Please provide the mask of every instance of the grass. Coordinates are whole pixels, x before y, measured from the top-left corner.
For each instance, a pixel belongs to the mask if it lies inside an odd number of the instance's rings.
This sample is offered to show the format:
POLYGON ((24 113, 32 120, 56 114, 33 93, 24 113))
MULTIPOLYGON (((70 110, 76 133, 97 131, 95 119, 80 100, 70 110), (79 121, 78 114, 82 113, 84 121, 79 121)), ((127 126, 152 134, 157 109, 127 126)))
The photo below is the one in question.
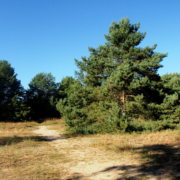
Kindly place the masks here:
POLYGON ((169 130, 153 133, 134 134, 109 135, 111 134, 99 135, 101 134, 87 136, 81 135, 74 137, 65 130, 65 126, 63 120, 48 120, 40 124, 35 122, 17 123, 0 123, 0 180, 3 179, 9 180, 20 179, 65 179, 69 180, 82 179, 106 179, 149 179, 153 178, 166 179, 176 179, 180 178, 180 133, 176 130, 169 130), (33 130, 37 129, 39 125, 47 126, 48 129, 57 130, 59 134, 68 138, 67 139, 51 142, 51 147, 48 141, 37 135, 32 132, 33 130))
POLYGON ((32 133, 32 130, 35 130, 39 124, 34 122, 32 123, 0 123, 0 160, 1 158, 0 165, 0 179, 59 179, 62 175, 67 173, 67 171, 62 165, 68 161, 65 154, 59 152, 53 147, 49 146, 48 142, 44 139, 32 133))
POLYGON ((124 175, 131 175, 131 171, 133 172, 135 167, 139 175, 130 176, 133 178, 148 178, 145 176, 150 175, 154 177, 159 175, 162 179, 166 178, 173 179, 180 178, 180 173, 179 175, 180 169, 180 136, 177 130, 171 131, 173 130, 167 130, 165 131, 145 134, 134 134, 116 135, 114 136, 106 134, 97 140, 92 145, 93 147, 97 147, 101 149, 104 149, 112 154, 112 156, 115 156, 119 158, 124 158, 128 159, 135 160, 138 165, 128 168, 128 166, 119 166, 115 169, 129 169, 124 175))
MULTIPOLYGON (((159 132, 148 133, 136 134, 137 133, 130 134, 112 135, 108 134, 102 135, 95 135, 81 136, 75 138, 81 141, 86 140, 87 142, 90 141, 91 142, 90 146, 86 145, 86 148, 98 148, 101 152, 102 156, 98 160, 103 162, 103 155, 110 161, 120 160, 126 165, 121 165, 114 167, 113 166, 106 169, 102 172, 110 172, 115 170, 118 171, 123 171, 119 175, 124 178, 128 179, 132 178, 139 179, 144 179, 156 177, 161 179, 175 179, 180 178, 180 132, 176 130, 166 130, 159 132)), ((87 154, 87 161, 90 161, 90 158, 88 159, 88 156, 92 158, 93 155, 98 156, 92 150, 91 155, 87 154)), ((59 126, 51 126, 52 129, 56 129, 58 130, 59 126)), ((61 131, 60 127, 59 131, 61 131)))

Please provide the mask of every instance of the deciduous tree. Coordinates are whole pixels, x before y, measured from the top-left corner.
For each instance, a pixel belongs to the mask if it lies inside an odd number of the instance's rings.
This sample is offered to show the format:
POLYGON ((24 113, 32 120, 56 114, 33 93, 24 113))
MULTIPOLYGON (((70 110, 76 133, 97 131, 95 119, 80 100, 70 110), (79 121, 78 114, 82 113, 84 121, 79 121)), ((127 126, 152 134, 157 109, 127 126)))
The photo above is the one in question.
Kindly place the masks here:
POLYGON ((56 109, 55 103, 56 103, 55 99, 56 99, 58 92, 58 85, 55 81, 55 79, 52 75, 51 73, 39 73, 33 78, 29 84, 29 88, 26 93, 26 101, 29 107, 30 105, 31 109, 31 115, 32 119, 37 120, 37 119, 42 120, 46 118, 55 117, 59 117, 59 114, 57 110, 56 109))

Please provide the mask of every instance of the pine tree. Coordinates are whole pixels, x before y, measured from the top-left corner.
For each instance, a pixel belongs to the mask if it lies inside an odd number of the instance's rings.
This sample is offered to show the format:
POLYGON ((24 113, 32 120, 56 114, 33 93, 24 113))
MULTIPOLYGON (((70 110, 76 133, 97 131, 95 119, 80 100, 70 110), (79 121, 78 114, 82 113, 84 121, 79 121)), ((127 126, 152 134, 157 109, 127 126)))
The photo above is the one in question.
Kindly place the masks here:
POLYGON ((90 58, 82 57, 82 61, 75 60, 77 66, 80 70, 80 72, 76 72, 79 80, 71 89, 71 93, 68 94, 67 100, 59 102, 59 106, 63 113, 63 117, 68 125, 74 132, 89 133, 99 133, 106 132, 125 131, 128 127, 127 117, 136 117, 158 119, 160 115, 158 111, 159 106, 163 101, 164 95, 162 91, 163 84, 160 77, 157 72, 162 66, 160 63, 167 54, 155 53, 156 44, 151 48, 148 46, 144 48, 137 47, 145 37, 146 33, 140 33, 139 29, 140 23, 135 24, 133 25, 129 23, 129 18, 122 18, 119 23, 113 22, 109 29, 109 34, 105 35, 107 42, 97 48, 89 47, 90 54, 90 58))
POLYGON ((108 95, 111 92, 115 98, 117 98, 121 107, 121 113, 124 114, 126 110, 130 114, 149 114, 150 112, 147 107, 151 103, 162 103, 162 97, 160 97, 160 91, 162 87, 162 82, 160 81, 160 77, 157 73, 158 69, 163 66, 160 63, 167 54, 155 53, 154 50, 157 46, 156 44, 151 48, 148 46, 144 48, 137 47, 144 38, 145 38, 146 32, 143 34, 138 31, 140 24, 131 25, 128 18, 122 19, 119 23, 113 22, 109 29, 109 34, 105 36, 106 40, 110 43, 110 47, 109 56, 114 59, 117 66, 116 68, 103 86, 101 90, 108 91, 108 95), (145 102, 141 103, 134 100, 140 97, 145 102))

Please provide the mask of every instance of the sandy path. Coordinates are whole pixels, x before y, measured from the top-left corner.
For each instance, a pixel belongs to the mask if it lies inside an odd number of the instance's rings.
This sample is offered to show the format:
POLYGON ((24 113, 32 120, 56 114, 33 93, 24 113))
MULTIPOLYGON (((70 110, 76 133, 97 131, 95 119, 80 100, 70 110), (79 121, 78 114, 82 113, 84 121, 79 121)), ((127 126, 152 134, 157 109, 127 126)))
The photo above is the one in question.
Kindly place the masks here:
MULTIPOLYGON (((70 176, 62 177, 64 179, 68 178, 72 180, 75 174, 77 177, 81 177, 84 180, 118 180, 127 178, 127 173, 128 177, 132 177, 141 175, 141 173, 136 170, 137 163, 130 159, 124 158, 114 154, 114 157, 108 153, 97 148, 93 148, 91 145, 93 142, 93 138, 88 138, 84 137, 80 139, 81 138, 71 138, 67 139, 60 135, 57 131, 53 130, 48 130, 47 126, 39 126, 39 129, 32 132, 40 135, 48 140, 49 144, 57 148, 59 153, 64 153, 71 161, 62 165, 68 169, 70 176), (131 167, 130 170, 119 168, 124 166, 131 167)), ((151 177, 145 179, 157 179, 151 177)))
POLYGON ((48 141, 52 141, 60 139, 66 139, 64 137, 60 136, 58 132, 54 130, 50 130, 46 128, 48 127, 44 126, 39 126, 39 129, 34 131, 33 132, 37 134, 41 134, 43 138, 47 139, 48 141))

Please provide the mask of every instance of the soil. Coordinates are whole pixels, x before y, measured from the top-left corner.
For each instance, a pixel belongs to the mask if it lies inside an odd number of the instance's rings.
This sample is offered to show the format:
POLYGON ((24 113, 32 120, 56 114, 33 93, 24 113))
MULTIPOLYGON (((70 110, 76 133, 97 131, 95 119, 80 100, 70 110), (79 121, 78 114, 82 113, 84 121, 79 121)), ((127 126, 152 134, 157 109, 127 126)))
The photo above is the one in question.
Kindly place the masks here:
POLYGON ((150 176, 141 171, 137 171, 139 166, 138 161, 134 160, 136 158, 129 158, 110 153, 106 151, 100 150, 99 148, 95 148, 91 145, 95 139, 86 137, 80 138, 69 138, 67 139, 59 134, 57 131, 48 129, 47 126, 39 126, 39 129, 32 132, 40 135, 49 141, 48 143, 53 146, 57 149, 59 153, 64 153, 69 160, 62 165, 68 170, 69 174, 67 174, 63 177, 60 178, 70 180, 76 179, 97 180, 108 180, 133 179, 144 179, 159 179, 159 177, 150 176))

